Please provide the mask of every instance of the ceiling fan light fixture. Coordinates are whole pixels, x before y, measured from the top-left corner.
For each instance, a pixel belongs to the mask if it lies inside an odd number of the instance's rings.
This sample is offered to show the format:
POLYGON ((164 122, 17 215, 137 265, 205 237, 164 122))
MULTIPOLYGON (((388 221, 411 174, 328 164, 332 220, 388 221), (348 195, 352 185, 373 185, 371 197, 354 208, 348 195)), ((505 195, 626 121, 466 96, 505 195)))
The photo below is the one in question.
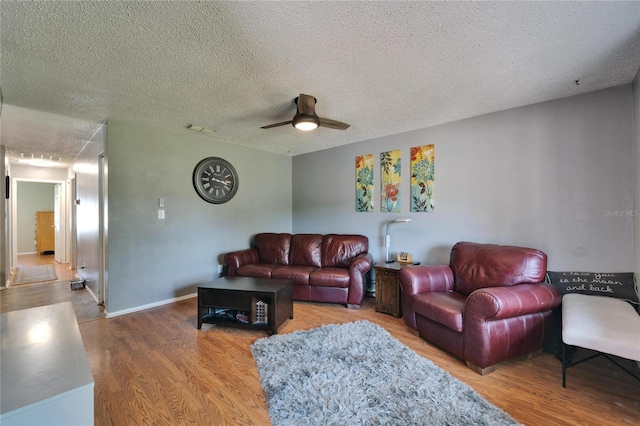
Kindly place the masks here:
POLYGON ((297 115, 292 121, 292 125, 297 129, 303 131, 308 131, 316 129, 320 125, 320 121, 318 117, 307 115, 297 115))

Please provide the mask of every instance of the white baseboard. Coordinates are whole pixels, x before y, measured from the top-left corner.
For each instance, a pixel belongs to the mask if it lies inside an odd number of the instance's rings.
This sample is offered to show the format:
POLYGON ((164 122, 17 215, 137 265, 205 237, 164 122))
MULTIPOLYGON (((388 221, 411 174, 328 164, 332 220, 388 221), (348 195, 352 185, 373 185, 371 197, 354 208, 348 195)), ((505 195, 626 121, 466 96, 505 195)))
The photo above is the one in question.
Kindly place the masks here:
POLYGON ((25 252, 17 253, 18 256, 22 255, 26 255, 37 254, 37 252, 35 251, 31 252, 25 252))
POLYGON ((106 318, 111 318, 136 312, 160 306, 172 303, 191 298, 197 297, 197 293, 190 294, 173 298, 136 307, 115 312, 109 313, 105 310, 106 318))
POLYGON ((100 304, 100 302, 98 298, 93 292, 89 286, 85 286, 85 288, 93 298, 97 304, 100 304))

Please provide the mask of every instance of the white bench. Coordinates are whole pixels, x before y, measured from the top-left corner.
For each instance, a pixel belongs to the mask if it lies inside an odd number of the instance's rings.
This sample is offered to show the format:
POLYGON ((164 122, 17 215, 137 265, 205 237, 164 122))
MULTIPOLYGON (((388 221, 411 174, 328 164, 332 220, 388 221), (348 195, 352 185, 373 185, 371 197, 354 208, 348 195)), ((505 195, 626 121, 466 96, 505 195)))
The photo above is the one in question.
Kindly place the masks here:
POLYGON ((636 361, 640 361, 640 316, 627 301, 610 297, 575 294, 565 294, 562 300, 562 315, 563 367, 563 387, 566 387, 566 369, 598 356, 602 355, 640 381, 640 376, 630 371, 608 355, 613 355, 619 357, 636 361), (599 352, 595 354, 574 362, 570 362, 565 359, 565 345, 570 345, 588 349, 599 352))

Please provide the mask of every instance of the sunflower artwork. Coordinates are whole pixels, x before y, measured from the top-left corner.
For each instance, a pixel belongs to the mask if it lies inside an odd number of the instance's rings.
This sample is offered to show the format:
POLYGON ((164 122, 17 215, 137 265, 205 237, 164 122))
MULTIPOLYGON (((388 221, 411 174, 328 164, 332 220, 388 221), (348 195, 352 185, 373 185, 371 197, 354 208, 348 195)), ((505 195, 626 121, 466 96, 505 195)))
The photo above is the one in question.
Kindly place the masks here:
POLYGON ((395 151, 384 152, 380 154, 381 176, 381 212, 401 212, 400 194, 401 172, 401 150, 393 150, 395 151))
POLYGON ((367 154, 369 155, 356 156, 356 212, 373 212, 374 208, 373 195, 373 180, 374 158, 373 154, 367 154))
POLYGON ((433 144, 411 147, 411 199, 410 208, 411 212, 425 212, 434 211, 434 170, 435 152, 433 144))

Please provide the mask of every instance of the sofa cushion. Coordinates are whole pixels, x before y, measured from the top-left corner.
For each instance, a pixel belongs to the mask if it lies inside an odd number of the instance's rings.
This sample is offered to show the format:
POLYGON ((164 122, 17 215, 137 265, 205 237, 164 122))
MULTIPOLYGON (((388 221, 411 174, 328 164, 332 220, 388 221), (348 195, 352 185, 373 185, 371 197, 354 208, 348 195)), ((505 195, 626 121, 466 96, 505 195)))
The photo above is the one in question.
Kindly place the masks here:
POLYGON ((452 247, 450 264, 455 278, 455 291, 467 296, 479 288, 507 286, 525 283, 538 283, 544 281, 546 270, 547 258, 546 254, 539 250, 530 248, 461 242, 452 247))
POLYGON ((329 267, 348 268, 355 257, 360 254, 368 252, 368 238, 361 235, 346 235, 328 234, 323 237, 322 254, 322 267, 329 267))
POLYGON ((308 266, 277 266, 272 270, 271 274, 271 278, 276 279, 291 279, 294 285, 308 285, 309 281, 309 277, 311 272, 317 269, 316 267, 308 266))
POLYGON ((340 268, 323 267, 312 271, 309 276, 309 285, 312 286, 335 287, 345 288, 349 287, 350 277, 348 269, 340 268))
POLYGON ((253 247, 257 249, 261 263, 270 264, 289 265, 289 258, 291 238, 291 234, 285 233, 278 234, 274 233, 262 233, 255 235, 253 241, 253 247))
POLYGON ((463 313, 465 305, 466 297, 460 294, 452 292, 427 292, 418 294, 413 297, 413 305, 415 313, 423 316, 433 321, 443 325, 457 332, 463 332, 463 313))
POLYGON ((289 264, 299 266, 306 266, 321 267, 322 253, 323 235, 319 234, 296 234, 291 236, 291 244, 289 264))

